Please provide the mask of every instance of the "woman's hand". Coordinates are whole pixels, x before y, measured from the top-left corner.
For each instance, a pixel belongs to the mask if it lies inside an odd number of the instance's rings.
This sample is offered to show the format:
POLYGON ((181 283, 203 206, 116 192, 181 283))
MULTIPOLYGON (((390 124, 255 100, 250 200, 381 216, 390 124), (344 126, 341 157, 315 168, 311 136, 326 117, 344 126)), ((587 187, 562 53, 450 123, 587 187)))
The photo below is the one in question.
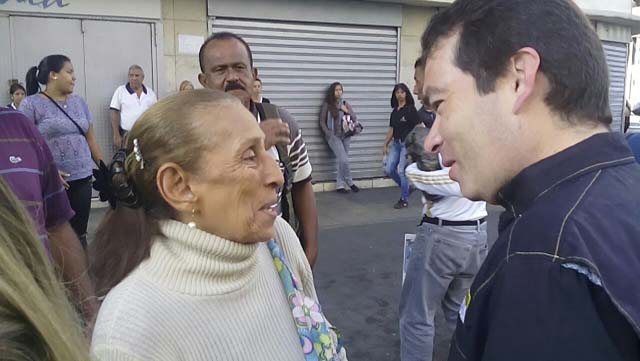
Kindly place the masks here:
POLYGON ((58 171, 61 182, 66 190, 68 190, 70 187, 69 183, 67 182, 65 178, 70 176, 71 175, 60 170, 58 171))
POLYGON ((349 113, 349 110, 347 106, 345 105, 347 104, 343 104, 340 109, 345 113, 349 113))

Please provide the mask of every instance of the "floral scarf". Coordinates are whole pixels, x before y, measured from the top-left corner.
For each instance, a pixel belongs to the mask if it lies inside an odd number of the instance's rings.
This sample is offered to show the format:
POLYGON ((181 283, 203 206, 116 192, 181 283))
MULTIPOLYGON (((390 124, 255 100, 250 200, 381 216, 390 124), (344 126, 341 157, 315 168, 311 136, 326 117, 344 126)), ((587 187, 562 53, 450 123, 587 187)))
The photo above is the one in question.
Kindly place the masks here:
POLYGON ((322 313, 321 306, 314 300, 304 294, 300 281, 296 279, 289 266, 280 247, 275 241, 271 240, 267 243, 275 265, 285 290, 299 335, 301 344, 306 361, 339 361, 346 360, 346 354, 343 349, 339 332, 329 324, 322 313))

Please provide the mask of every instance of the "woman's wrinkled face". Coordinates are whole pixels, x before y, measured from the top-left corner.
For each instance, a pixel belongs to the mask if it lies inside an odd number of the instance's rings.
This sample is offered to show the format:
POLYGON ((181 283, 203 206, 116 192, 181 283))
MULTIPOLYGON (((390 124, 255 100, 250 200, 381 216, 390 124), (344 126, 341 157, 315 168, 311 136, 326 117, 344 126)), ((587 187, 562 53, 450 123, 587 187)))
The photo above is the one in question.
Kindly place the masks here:
POLYGON ((241 243, 254 243, 272 239, 274 232, 273 226, 277 215, 277 205, 278 201, 277 190, 283 183, 283 176, 275 161, 267 152, 264 145, 264 135, 251 113, 239 104, 231 104, 216 107, 214 111, 200 112, 202 118, 203 133, 211 132, 214 143, 201 162, 202 171, 190 181, 191 189, 195 196, 197 209, 195 218, 198 228, 218 236, 241 243))

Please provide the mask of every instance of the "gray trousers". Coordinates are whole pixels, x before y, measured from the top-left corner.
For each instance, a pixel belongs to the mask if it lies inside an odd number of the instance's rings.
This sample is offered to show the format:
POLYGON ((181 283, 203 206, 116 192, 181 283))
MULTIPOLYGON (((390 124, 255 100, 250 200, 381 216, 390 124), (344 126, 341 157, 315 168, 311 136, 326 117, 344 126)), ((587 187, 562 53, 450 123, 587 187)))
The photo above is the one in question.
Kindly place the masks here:
POLYGON ((343 188, 343 189, 354 184, 350 172, 349 161, 348 156, 351 138, 349 137, 342 139, 334 135, 329 135, 326 140, 329 146, 336 158, 336 169, 337 167, 336 186, 337 189, 343 188))
POLYGON ((446 335, 450 337, 456 326, 460 306, 476 274, 487 255, 487 222, 478 226, 441 226, 424 223, 418 227, 402 290, 400 302, 400 325, 401 361, 432 360, 434 351, 435 317, 438 307, 442 307, 445 320, 446 335))

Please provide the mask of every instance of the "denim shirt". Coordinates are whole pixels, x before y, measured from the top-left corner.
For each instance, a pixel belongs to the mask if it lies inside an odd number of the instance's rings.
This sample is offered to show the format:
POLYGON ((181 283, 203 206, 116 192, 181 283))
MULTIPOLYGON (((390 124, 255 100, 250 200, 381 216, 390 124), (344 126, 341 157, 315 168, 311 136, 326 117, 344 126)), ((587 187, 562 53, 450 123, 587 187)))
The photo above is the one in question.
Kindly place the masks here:
POLYGON ((640 355, 640 281, 640 169, 621 134, 606 133, 596 135, 525 169, 498 192, 498 201, 507 210, 500 220, 499 237, 477 275, 461 309, 456 332, 451 347, 449 360, 637 360, 640 355))

